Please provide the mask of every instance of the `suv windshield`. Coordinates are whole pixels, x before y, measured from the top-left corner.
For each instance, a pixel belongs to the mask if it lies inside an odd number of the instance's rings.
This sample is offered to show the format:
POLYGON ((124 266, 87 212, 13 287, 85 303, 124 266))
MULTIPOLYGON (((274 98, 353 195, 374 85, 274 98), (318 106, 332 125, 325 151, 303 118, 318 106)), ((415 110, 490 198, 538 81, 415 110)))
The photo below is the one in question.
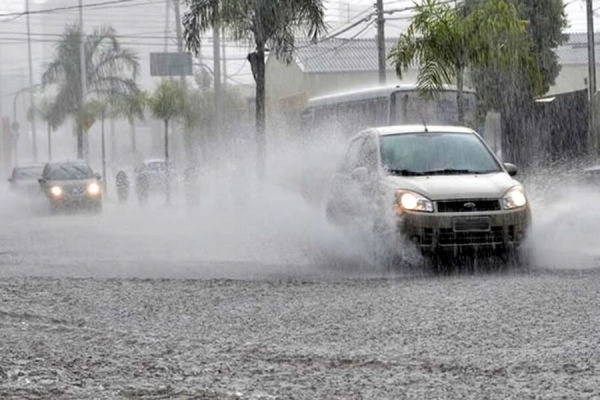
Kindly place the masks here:
POLYGON ((81 180, 93 178, 93 171, 88 165, 84 164, 59 164, 57 165, 51 165, 48 171, 46 171, 46 175, 49 180, 81 180))
POLYGON ((417 133, 415 134, 400 134, 380 137, 382 165, 391 173, 406 175, 464 174, 473 173, 488 173, 501 171, 499 165, 478 137, 472 134, 464 133, 417 133))

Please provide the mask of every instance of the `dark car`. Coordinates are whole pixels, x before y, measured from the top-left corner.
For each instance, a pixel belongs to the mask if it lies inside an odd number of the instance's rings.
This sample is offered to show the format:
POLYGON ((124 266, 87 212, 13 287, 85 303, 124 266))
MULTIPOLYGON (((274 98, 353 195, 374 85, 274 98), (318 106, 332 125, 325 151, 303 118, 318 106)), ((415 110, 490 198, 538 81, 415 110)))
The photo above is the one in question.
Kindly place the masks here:
POLYGON ((41 177, 44 166, 42 165, 26 165, 22 166, 18 166, 14 167, 11 177, 8 180, 10 184, 10 188, 11 192, 21 195, 30 196, 34 196, 40 192, 38 181, 41 177))
POLYGON ((80 208, 92 210, 99 213, 102 209, 102 191, 100 183, 100 176, 94 173, 90 166, 84 161, 76 161, 72 162, 52 162, 45 165, 41 178, 39 181, 42 192, 48 197, 53 210, 64 209, 75 209, 80 208))

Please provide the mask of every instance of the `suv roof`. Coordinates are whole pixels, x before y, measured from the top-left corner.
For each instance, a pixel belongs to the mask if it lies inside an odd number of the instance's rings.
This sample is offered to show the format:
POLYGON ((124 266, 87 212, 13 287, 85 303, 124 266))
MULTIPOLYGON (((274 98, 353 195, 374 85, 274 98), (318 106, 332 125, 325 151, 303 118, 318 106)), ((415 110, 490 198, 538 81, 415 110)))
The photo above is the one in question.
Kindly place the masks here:
POLYGON ((372 128, 376 133, 382 136, 389 135, 416 133, 476 133, 473 129, 465 127, 448 125, 427 125, 420 124, 416 125, 401 125, 372 128))
POLYGON ((65 161, 52 161, 47 163, 46 165, 52 166, 59 165, 79 165, 83 164, 85 165, 89 165, 87 161, 83 160, 69 160, 65 161))

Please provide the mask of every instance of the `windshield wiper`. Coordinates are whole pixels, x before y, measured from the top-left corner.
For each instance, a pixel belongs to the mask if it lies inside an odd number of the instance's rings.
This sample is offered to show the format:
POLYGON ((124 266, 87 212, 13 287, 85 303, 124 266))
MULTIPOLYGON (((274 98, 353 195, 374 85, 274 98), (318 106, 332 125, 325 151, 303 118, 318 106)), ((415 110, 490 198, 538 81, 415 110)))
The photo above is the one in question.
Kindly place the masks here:
POLYGON ((423 173, 415 171, 403 169, 389 169, 387 170, 390 174, 394 175, 403 176, 420 176, 424 175, 423 173))
POLYGON ((428 171, 421 173, 424 175, 453 175, 474 174, 487 174, 496 172, 498 171, 490 170, 479 171, 464 169, 441 169, 439 170, 434 170, 428 171))

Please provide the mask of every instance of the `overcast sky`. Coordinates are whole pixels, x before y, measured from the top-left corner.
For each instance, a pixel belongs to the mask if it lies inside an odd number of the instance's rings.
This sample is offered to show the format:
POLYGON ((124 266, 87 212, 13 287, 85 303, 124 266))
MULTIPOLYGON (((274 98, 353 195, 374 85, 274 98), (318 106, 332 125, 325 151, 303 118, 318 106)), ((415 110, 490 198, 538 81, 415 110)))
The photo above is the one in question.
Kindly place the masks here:
MULTIPOLYGON (((329 27, 329 33, 336 33, 351 24, 364 18, 374 11, 373 4, 375 0, 324 0, 327 8, 327 20, 329 27)), ((249 49, 232 47, 226 51, 229 61, 228 72, 233 83, 253 84, 253 80, 250 70, 244 58, 249 49)), ((566 8, 570 26, 567 32, 586 32, 585 0, 566 0, 566 8)), ((396 36, 405 29, 409 22, 410 12, 405 11, 389 15, 386 24, 386 37, 392 37, 396 36)), ((340 36, 347 38, 375 38, 376 32, 373 17, 368 23, 362 23, 340 36)), ((0 0, 0 13, 22 12, 24 8, 24 0, 0 0)), ((385 10, 394 10, 413 6, 412 0, 384 0, 385 10)), ((132 0, 132 3, 139 2, 140 6, 136 9, 143 9, 143 2, 150 2, 155 5, 160 4, 162 0, 132 0)), ((85 12, 92 21, 107 11, 97 11, 98 15, 94 17, 94 9, 89 9, 85 12)), ((20 58, 12 61, 12 65, 5 65, 5 70, 18 67, 22 63, 20 58)), ((595 21, 596 31, 600 31, 600 13, 596 14, 595 21)), ((205 57, 211 57, 212 49, 207 45, 204 51, 205 57)), ((108 0, 84 0, 84 4, 104 2, 108 0)), ((32 4, 42 4, 47 2, 41 0, 30 0, 32 4)), ((127 17, 115 10, 120 19, 127 17)), ((40 7, 52 8, 51 2, 40 7)), ((33 25, 32 31, 36 32, 41 29, 33 25)), ((22 24, 24 19, 20 19, 12 23, 22 24)), ((25 42, 20 46, 24 55, 25 42)), ((600 8, 600 0, 596 0, 598 4, 594 8, 600 8)), ((77 5, 77 0, 70 0, 73 5, 77 5)), ((59 18, 54 13, 52 18, 59 18)))
MULTIPOLYGON (((367 10, 372 10, 373 0, 326 0, 325 3, 328 8, 328 16, 334 27, 340 24, 332 22, 334 18, 342 18, 351 19, 356 16, 367 10)), ((566 10, 570 25, 569 31, 576 32, 582 32, 586 31, 586 23, 585 0, 565 0, 566 10)), ((19 0, 0 0, 0 12, 6 13, 11 11, 16 12, 23 10, 23 2, 19 0)), ((403 8, 413 4, 412 0, 384 0, 384 6, 389 9, 403 8)), ((597 11, 595 17, 595 23, 596 31, 600 31, 600 1, 596 1, 594 7, 597 11)), ((402 22, 391 21, 390 25, 396 25, 400 27, 406 24, 402 22)), ((31 0, 32 3, 43 4, 45 0, 31 0)))

